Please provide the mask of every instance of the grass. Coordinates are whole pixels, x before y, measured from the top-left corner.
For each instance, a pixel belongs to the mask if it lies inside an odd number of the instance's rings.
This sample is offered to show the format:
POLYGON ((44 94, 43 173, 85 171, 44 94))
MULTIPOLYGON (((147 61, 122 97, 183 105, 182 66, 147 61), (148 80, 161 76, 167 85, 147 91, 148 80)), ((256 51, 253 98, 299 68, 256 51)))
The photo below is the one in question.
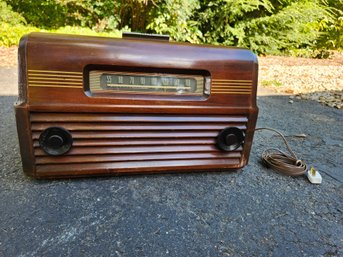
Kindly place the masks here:
POLYGON ((267 87, 282 87, 283 84, 279 81, 275 80, 264 80, 260 82, 261 85, 267 87))

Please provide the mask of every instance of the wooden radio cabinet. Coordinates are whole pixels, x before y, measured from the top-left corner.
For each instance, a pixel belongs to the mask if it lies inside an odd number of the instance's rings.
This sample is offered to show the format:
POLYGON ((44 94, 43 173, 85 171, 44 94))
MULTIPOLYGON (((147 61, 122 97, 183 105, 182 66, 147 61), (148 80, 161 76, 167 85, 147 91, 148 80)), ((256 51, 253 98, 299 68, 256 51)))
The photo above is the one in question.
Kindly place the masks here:
POLYGON ((39 178, 102 175, 170 172, 221 171, 238 169, 247 164, 253 138, 258 111, 256 99, 258 65, 256 56, 248 50, 234 47, 223 47, 169 42, 157 36, 150 39, 133 37, 122 39, 42 33, 31 33, 21 39, 19 47, 19 97, 15 107, 18 133, 24 173, 39 178))

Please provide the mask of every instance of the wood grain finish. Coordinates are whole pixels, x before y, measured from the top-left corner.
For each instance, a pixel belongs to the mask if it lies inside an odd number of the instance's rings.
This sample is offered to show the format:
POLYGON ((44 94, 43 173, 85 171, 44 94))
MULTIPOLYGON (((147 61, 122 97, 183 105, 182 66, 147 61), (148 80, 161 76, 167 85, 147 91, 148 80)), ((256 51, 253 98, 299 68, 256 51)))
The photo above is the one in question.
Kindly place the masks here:
POLYGON ((18 132, 24 169, 26 173, 38 178, 53 177, 70 177, 98 175, 150 173, 158 172, 231 170, 243 167, 248 161, 258 110, 256 105, 257 59, 250 51, 243 49, 172 43, 156 41, 75 36, 39 33, 32 33, 22 39, 19 49, 19 58, 20 62, 19 79, 20 98, 16 107, 18 132), (211 92, 210 96, 126 93, 109 93, 93 96, 89 89, 89 75, 92 70, 109 70, 113 72, 149 72, 194 75, 205 74, 211 78, 211 92), (73 145, 69 152, 61 156, 49 156, 40 147, 38 139, 43 130, 52 126, 63 127, 72 133, 73 145), (226 127, 239 127, 245 134, 244 145, 235 151, 225 152, 218 150, 215 144, 215 140, 219 132, 226 127))
POLYGON ((171 122, 175 124, 181 122, 199 122, 203 123, 210 122, 220 122, 227 123, 228 121, 233 122, 246 122, 248 121, 247 117, 241 116, 228 116, 230 115, 222 116, 223 115, 208 116, 172 115, 146 115, 124 114, 120 115, 108 114, 80 114, 76 113, 72 114, 54 113, 33 113, 30 118, 32 122, 77 122, 81 123, 86 122, 130 122, 134 123, 141 122, 157 122, 155 123, 171 122))
MULTIPOLYGON (((179 153, 172 153, 168 153, 140 154, 133 155, 121 154, 101 155, 95 156, 91 155, 73 156, 62 156, 58 158, 58 164, 75 163, 100 163, 104 162, 127 161, 143 161, 166 160, 177 160, 190 159, 188 160, 197 159, 210 159, 233 158, 238 159, 242 156, 239 152, 223 153, 214 153, 210 152, 204 153, 199 153, 189 152, 186 156, 183 152, 179 153)), ((36 164, 56 164, 56 158, 48 156, 40 156, 36 158, 36 164)))
POLYGON ((156 173, 176 171, 189 172, 210 170, 213 171, 223 171, 229 169, 238 169, 240 166, 239 159, 212 160, 208 160, 180 160, 158 161, 119 162, 111 163, 113 162, 100 163, 70 164, 48 165, 44 165, 37 167, 36 177, 40 178, 45 177, 47 178, 52 177, 73 177, 101 175, 126 174, 156 173))

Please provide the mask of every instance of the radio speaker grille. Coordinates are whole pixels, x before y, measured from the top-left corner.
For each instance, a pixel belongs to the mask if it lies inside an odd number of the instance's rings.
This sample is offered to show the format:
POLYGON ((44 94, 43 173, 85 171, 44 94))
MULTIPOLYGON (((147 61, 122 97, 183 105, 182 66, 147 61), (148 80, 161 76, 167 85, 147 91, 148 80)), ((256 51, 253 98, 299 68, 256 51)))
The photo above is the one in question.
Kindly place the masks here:
POLYGON ((56 174, 66 172, 89 173, 98 171, 103 174, 105 169, 108 173, 123 172, 135 172, 135 170, 158 171, 159 168, 171 167, 171 170, 186 170, 189 166, 202 168, 231 167, 240 163, 242 152, 242 146, 233 152, 221 152, 215 146, 215 138, 223 128, 232 126, 237 127, 245 131, 248 119, 244 116, 212 115, 203 116, 199 115, 143 114, 104 114, 94 113, 90 114, 70 113, 31 113, 30 117, 37 172, 56 174), (38 139, 42 131, 51 126, 59 126, 69 130, 73 138, 73 145, 71 150, 63 156, 49 156, 40 148, 38 139))

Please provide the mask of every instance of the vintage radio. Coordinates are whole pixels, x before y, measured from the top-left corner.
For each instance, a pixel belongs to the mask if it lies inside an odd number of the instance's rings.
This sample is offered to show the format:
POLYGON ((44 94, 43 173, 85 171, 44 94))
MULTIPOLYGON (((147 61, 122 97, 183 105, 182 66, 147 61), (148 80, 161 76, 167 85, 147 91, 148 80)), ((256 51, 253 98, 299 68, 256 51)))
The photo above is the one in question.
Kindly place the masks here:
POLYGON ((24 173, 38 178, 100 175, 172 172, 219 171, 238 169, 247 164, 257 117, 256 95, 258 66, 256 56, 247 49, 175 43, 168 42, 168 38, 155 35, 130 34, 122 39, 40 33, 31 33, 21 39, 19 47, 19 97, 15 107, 17 126, 24 173))

